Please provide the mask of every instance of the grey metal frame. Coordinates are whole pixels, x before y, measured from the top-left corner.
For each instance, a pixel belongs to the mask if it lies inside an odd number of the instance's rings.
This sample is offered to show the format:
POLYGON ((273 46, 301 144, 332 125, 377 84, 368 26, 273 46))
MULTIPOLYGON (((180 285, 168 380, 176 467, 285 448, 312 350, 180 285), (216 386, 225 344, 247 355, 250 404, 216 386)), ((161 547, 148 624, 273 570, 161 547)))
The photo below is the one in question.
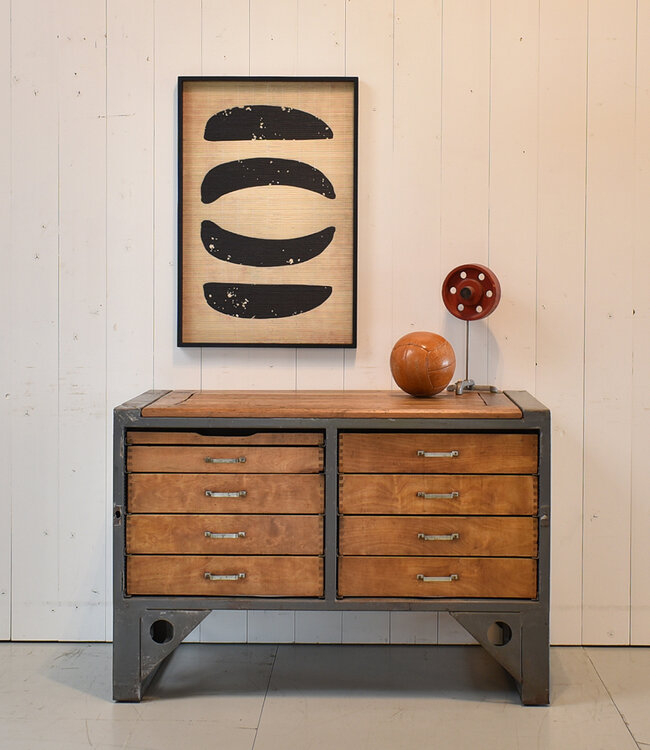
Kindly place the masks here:
POLYGON ((114 556, 113 698, 117 701, 139 701, 160 664, 212 610, 229 609, 321 610, 432 611, 449 612, 515 679, 523 704, 544 705, 549 703, 549 584, 550 562, 550 414, 547 408, 523 390, 505 392, 522 410, 522 419, 398 419, 375 418, 364 419, 264 418, 146 418, 141 415, 142 408, 167 392, 150 391, 116 408, 114 414, 114 556), (346 430, 385 431, 485 432, 533 432, 539 436, 538 571, 538 597, 534 600, 504 599, 458 599, 336 598, 338 513, 337 483, 338 465, 338 432, 346 430), (189 429, 296 429, 323 430, 325 434, 325 593, 323 598, 208 597, 185 596, 127 596, 125 586, 125 539, 126 489, 125 442, 127 429, 189 429), (487 630, 496 622, 506 624, 509 640, 501 645, 492 642, 487 630))

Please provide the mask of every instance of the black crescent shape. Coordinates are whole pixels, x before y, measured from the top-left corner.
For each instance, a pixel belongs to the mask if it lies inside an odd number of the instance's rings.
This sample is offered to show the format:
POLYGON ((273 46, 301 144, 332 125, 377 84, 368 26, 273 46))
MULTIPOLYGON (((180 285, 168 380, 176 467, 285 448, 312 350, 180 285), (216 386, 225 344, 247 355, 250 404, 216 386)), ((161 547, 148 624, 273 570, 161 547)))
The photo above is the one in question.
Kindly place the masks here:
POLYGON ((312 114, 301 110, 288 107, 265 105, 248 105, 223 110, 210 117, 205 128, 204 139, 208 141, 273 140, 300 140, 329 139, 333 138, 333 131, 324 121, 312 114))
POLYGON ((336 197, 332 184, 320 170, 306 163, 294 160, 275 158, 249 158, 220 164, 208 171, 203 180, 201 187, 201 199, 204 204, 211 203, 227 193, 250 187, 272 185, 288 185, 310 190, 331 199, 336 197))
POLYGON ((316 233, 289 239, 266 239, 249 237, 227 231, 212 221, 204 220, 201 224, 201 238, 206 251, 216 258, 230 263, 258 267, 273 267, 303 263, 321 254, 331 242, 336 228, 332 226, 316 233))
POLYGON ((324 303, 332 294, 332 287, 328 286, 269 284, 206 283, 203 288, 206 301, 214 310, 232 317, 266 319, 291 317, 307 312, 324 303))

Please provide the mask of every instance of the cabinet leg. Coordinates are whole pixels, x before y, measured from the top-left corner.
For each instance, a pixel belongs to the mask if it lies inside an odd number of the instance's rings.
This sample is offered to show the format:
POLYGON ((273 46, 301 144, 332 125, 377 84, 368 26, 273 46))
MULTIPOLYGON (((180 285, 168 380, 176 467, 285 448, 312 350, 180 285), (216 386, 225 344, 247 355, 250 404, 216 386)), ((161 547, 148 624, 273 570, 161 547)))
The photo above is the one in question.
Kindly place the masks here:
POLYGON ((113 697, 115 701, 134 702, 140 701, 147 686, 164 660, 168 657, 192 630, 209 614, 210 610, 134 610, 125 608, 116 612, 114 620, 113 661, 113 697))
POLYGON ((524 705, 547 705, 549 701, 549 649, 548 620, 539 614, 525 615, 518 613, 470 612, 452 612, 450 613, 515 680, 524 705))
POLYGON ((523 705, 548 705, 550 700, 549 690, 550 684, 549 655, 549 635, 548 622, 544 618, 525 618, 523 625, 521 661, 522 665, 522 678, 518 686, 523 705))
POLYGON ((131 702, 140 702, 142 695, 141 664, 140 634, 141 626, 139 613, 127 610, 115 615, 113 631, 113 697, 114 701, 131 702))

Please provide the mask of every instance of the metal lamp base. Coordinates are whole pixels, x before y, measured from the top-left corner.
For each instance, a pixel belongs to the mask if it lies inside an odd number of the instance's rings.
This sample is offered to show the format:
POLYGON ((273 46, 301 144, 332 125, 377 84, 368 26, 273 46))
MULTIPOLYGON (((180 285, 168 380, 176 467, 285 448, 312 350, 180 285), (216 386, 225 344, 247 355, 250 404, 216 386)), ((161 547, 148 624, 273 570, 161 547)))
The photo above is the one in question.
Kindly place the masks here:
POLYGON ((467 391, 481 391, 495 393, 499 392, 497 386, 487 385, 476 385, 472 379, 467 379, 463 380, 459 380, 454 384, 447 386, 447 391, 455 391, 457 395, 461 395, 467 391))

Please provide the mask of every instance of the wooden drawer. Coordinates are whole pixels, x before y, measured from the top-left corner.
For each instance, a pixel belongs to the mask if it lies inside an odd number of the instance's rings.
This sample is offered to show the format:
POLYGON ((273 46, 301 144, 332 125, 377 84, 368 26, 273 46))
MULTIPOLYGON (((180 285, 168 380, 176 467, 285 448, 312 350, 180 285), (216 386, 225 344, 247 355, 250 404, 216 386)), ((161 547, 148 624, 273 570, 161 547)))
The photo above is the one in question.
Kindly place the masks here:
POLYGON ((317 473, 323 470, 323 449, 319 447, 215 446, 137 446, 127 447, 127 471, 132 472, 177 472, 200 473, 317 473))
POLYGON ((127 593, 131 595, 213 596, 244 597, 254 596, 269 597, 319 597, 323 595, 323 561, 322 557, 242 556, 197 556, 147 555, 143 556, 128 556, 126 561, 127 593), (232 580, 209 580, 205 575, 237 577, 232 580))
POLYGON ((537 511, 537 476, 481 475, 379 475, 349 474, 339 476, 339 512, 355 514, 476 515, 534 515, 537 511))
POLYGON ((243 430, 229 430, 220 435, 207 430, 203 432, 183 431, 169 431, 129 430, 126 435, 126 441, 128 445, 208 445, 212 446, 223 445, 273 445, 322 446, 324 442, 323 432, 254 432, 243 430))
POLYGON ((457 598, 536 598, 537 560, 528 558, 420 557, 341 557, 339 561, 338 593, 343 597, 406 597, 425 598, 434 597, 457 598), (446 578, 452 576, 458 576, 454 581, 430 581, 422 580, 417 576, 446 578))
POLYGON ((317 555, 323 553, 323 517, 316 515, 200 515, 128 515, 126 525, 126 553, 137 554, 194 554, 317 555), (219 535, 224 534, 229 536, 210 537, 206 533, 219 535))
POLYGON ((216 475, 194 474, 159 474, 128 474, 128 508, 131 513, 272 513, 317 514, 324 512, 324 477, 320 474, 276 475, 262 474, 216 475))
POLYGON ((339 451, 339 472, 344 473, 418 473, 529 474, 536 473, 538 460, 537 436, 532 434, 472 433, 345 433, 340 436, 339 451))
POLYGON ((529 517, 391 516, 341 516, 339 530, 339 552, 343 555, 423 555, 446 556, 493 556, 531 557, 537 555, 537 519, 529 517))

